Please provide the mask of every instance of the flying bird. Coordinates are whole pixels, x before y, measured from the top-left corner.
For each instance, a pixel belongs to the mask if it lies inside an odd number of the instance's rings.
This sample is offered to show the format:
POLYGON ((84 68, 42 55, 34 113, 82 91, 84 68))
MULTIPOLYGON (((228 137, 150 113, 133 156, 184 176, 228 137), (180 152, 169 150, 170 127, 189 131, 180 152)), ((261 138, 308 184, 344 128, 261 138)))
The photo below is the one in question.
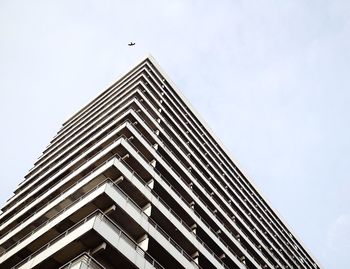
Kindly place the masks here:
POLYGON ((136 44, 132 42, 131 42, 127 45, 130 46, 134 46, 136 44))

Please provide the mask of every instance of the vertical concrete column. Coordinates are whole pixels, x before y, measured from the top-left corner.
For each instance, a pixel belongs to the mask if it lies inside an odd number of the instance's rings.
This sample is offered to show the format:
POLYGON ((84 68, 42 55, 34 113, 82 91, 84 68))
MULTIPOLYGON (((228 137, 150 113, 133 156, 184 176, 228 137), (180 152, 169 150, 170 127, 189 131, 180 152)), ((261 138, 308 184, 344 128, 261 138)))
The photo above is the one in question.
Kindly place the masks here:
POLYGON ((245 265, 246 265, 246 257, 244 256, 243 255, 240 259, 241 262, 245 265))
POLYGON ((196 234, 197 230, 197 225, 195 222, 190 228, 192 232, 192 233, 196 234))
POLYGON ((138 246, 143 250, 146 251, 148 250, 149 241, 149 237, 148 234, 144 234, 144 235, 140 237, 137 241, 138 246))
POLYGON ((122 176, 118 177, 117 179, 113 180, 114 185, 115 184, 118 184, 124 180, 124 177, 122 176))
POLYGON ((154 182, 155 182, 153 178, 151 179, 147 182, 147 186, 151 189, 155 188, 154 187, 154 182))
POLYGON ((190 208, 194 210, 195 204, 195 202, 193 200, 190 204, 190 208))
POLYGON ((106 249, 107 245, 104 241, 103 243, 102 243, 96 247, 92 250, 90 251, 90 255, 93 255, 97 253, 106 249))
POLYGON ((146 205, 142 207, 142 209, 143 213, 145 213, 149 218, 151 214, 152 207, 151 203, 147 203, 146 205))
POLYGON ((226 255, 224 253, 220 255, 219 258, 221 260, 225 259, 226 257, 226 255))
POLYGON ((238 241, 240 241, 240 235, 238 233, 235 237, 237 240, 238 241))
POLYGON ((155 159, 151 161, 150 164, 151 166, 155 168, 156 166, 156 160, 155 159))
POLYGON ((199 259, 199 253, 200 252, 196 251, 191 255, 191 257, 196 264, 198 265, 199 259))
POLYGON ((104 211, 105 216, 106 215, 110 215, 109 214, 116 210, 116 207, 117 206, 113 205, 111 206, 104 211))
POLYGON ((128 158, 129 158, 129 154, 125 154, 122 158, 122 160, 124 160, 128 158))

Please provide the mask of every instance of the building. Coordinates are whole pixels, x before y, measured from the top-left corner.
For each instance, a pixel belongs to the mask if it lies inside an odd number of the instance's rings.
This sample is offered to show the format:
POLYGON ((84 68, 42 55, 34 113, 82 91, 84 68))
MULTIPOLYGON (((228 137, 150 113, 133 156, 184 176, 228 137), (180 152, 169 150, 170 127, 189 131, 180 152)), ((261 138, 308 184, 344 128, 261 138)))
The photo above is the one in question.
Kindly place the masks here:
POLYGON ((115 83, 65 122, 57 134, 4 206, 0 218, 0 268, 211 268, 321 268, 237 166, 222 146, 151 56, 144 59, 115 83))

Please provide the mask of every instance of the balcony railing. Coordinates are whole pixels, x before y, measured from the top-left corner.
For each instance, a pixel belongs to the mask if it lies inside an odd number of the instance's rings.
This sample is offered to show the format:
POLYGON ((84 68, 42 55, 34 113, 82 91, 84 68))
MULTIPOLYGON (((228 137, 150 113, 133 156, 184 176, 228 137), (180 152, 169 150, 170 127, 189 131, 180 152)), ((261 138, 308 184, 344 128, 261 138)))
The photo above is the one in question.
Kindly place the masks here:
POLYGON ((112 220, 101 211, 98 209, 65 231, 56 237, 26 258, 15 265, 11 269, 17 269, 34 258, 35 257, 47 249, 52 245, 60 240, 64 238, 74 230, 78 229, 81 226, 88 221, 96 217, 102 220, 106 220, 108 224, 111 224, 113 229, 117 234, 125 239, 134 249, 140 253, 144 254, 145 258, 147 255, 147 259, 156 269, 164 269, 156 260, 138 246, 139 245, 112 220))
MULTIPOLYGON (((157 150, 157 154, 163 159, 176 175, 180 177, 181 180, 182 178, 179 174, 172 166, 166 158, 164 158, 157 150)), ((158 135, 157 137, 162 143, 163 148, 167 151, 171 153, 174 153, 167 146, 165 142, 158 135)), ((204 185, 192 174, 192 177, 195 178, 198 183, 209 193, 204 185)), ((186 168, 187 166, 174 154, 170 155, 173 156, 186 168)), ((151 145, 152 145, 149 141, 140 131, 135 128, 142 137, 151 145)), ((139 117, 142 121, 144 123, 152 130, 152 129, 146 121, 141 117, 139 117)), ((170 134, 163 128, 161 129, 168 135, 170 140, 173 140, 170 134)), ((243 218, 242 217, 243 222, 250 228, 251 228, 250 224, 243 218)), ((271 254, 276 260, 280 262, 280 258, 275 256, 275 254, 271 252, 271 254)), ((198 166, 193 163, 193 164, 201 173, 201 169, 198 166)), ((212 185, 211 185, 214 189, 220 192, 220 191, 216 186, 212 185)), ((218 203, 219 207, 227 213, 226 209, 225 209, 218 203)), ((232 208, 233 211, 240 215, 237 211, 232 208)), ((246 235, 249 239, 249 236, 245 233, 247 232, 241 231, 246 235)), ((266 258, 271 262, 271 260, 262 253, 265 257, 266 258)), ((149 112, 147 108, 143 106, 144 109, 149 112)), ((277 255, 280 255, 280 253, 276 251, 277 255)), ((252 243, 257 247, 257 246, 253 241, 252 243)), ((256 235, 256 230, 254 231, 253 229, 253 231, 256 235)), ((199 199, 200 199, 204 202, 201 198, 200 196, 199 199)), ((169 124, 166 125, 171 127, 169 124)))
MULTIPOLYGON (((18 227, 26 221, 31 217, 48 205, 54 200, 63 195, 67 189, 63 191, 58 195, 43 205, 38 209, 19 223, 4 234, 0 236, 0 240, 1 239, 18 227)), ((114 158, 117 154, 114 154, 114 155, 110 157, 105 161, 99 165, 71 186, 68 189, 76 185, 89 176, 109 161, 114 158)), ((28 206, 32 203, 33 203, 41 197, 46 193, 55 187, 68 177, 70 174, 58 181, 54 184, 47 190, 42 195, 38 196, 33 200, 32 200, 28 206)), ((126 138, 123 134, 116 139, 112 141, 103 149, 98 152, 93 156, 92 156, 83 163, 85 163, 90 160, 106 148, 117 141, 122 138, 126 139, 126 138)), ((77 168, 72 171, 73 172, 79 168, 77 168)))
POLYGON ((105 267, 94 258, 87 252, 84 252, 82 253, 72 260, 58 268, 61 269, 69 269, 73 267, 80 262, 84 262, 88 267, 88 268, 92 267, 93 268, 106 269, 105 267))
MULTIPOLYGON (((157 151, 157 153, 167 164, 172 170, 182 181, 186 182, 182 177, 169 162, 166 158, 165 158, 157 151)), ((199 195, 192 190, 192 191, 195 195, 205 206, 213 215, 217 217, 215 213, 213 211, 199 195)), ((148 163, 149 163, 149 161, 137 148, 130 140, 129 143, 140 156, 148 163)), ((240 242, 240 244, 252 257, 259 265, 260 261, 255 258, 251 251, 249 251, 245 245, 240 242)), ((159 171, 155 168, 153 168, 156 173, 169 185, 172 186, 159 171)), ((152 143, 136 128, 134 128, 151 147, 152 143)), ((167 146, 162 139, 158 136, 159 140, 162 142, 162 146, 168 150, 168 151, 172 152, 167 146)), ((192 175, 193 177, 203 188, 205 190, 209 193, 205 186, 196 178, 192 175)), ((228 231, 234 236, 230 228, 229 228, 219 219, 218 219, 227 230, 228 231)), ((185 167, 186 167, 180 159, 174 154, 170 155, 173 156, 185 167)), ((249 235, 240 228, 241 232, 249 239, 251 240, 249 235)), ((227 214, 228 214, 224 208, 218 203, 217 203, 222 210, 227 214)), ((151 128, 148 124, 147 122, 146 122, 140 117, 143 122, 150 128, 151 128)), ((181 196, 173 187, 172 189, 181 197, 181 196)), ((262 253, 262 255, 266 257, 265 258, 271 262, 269 258, 267 257, 262 253)), ((255 246, 258 247, 254 242, 251 243, 255 246)), ((213 187, 217 189, 214 185, 213 187)))
MULTIPOLYGON (((74 205, 105 184, 115 187, 114 188, 125 200, 130 201, 134 208, 137 209, 140 214, 144 214, 141 208, 117 185, 110 179, 106 179, 90 190, 78 199, 74 201, 69 205, 63 209, 54 216, 36 228, 30 233, 25 236, 21 239, 14 245, 4 251, 2 255, 32 235, 40 229, 57 218, 59 216, 65 212, 74 205)), ((161 199, 159 195, 147 185, 147 183, 119 156, 117 156, 118 160, 123 163, 128 170, 141 182, 146 186, 156 199, 160 201, 163 205, 187 230, 191 232, 190 227, 168 206, 165 201, 161 199)), ((183 255, 189 260, 193 261, 191 257, 161 228, 155 221, 148 217, 149 223, 157 229, 162 235, 166 237, 171 244, 183 255)), ((194 234, 195 237, 198 241, 201 244, 218 260, 223 267, 228 269, 229 267, 225 264, 222 261, 203 241, 200 237, 194 234)), ((234 254, 237 259, 239 259, 238 255, 225 243, 218 237, 225 246, 234 254)), ((196 211, 196 216, 200 217, 198 213, 196 211)), ((214 234, 216 233, 209 227, 214 234)), ((21 261, 24 263, 26 261, 21 261)))
MULTIPOLYGON (((260 197, 255 197, 256 200, 257 198, 257 202, 266 210, 264 205, 261 205, 265 202, 260 200, 262 199, 258 198, 260 197)), ((287 250, 288 254, 293 255, 288 247, 288 243, 286 243, 285 241, 281 244, 284 244, 285 248, 287 248, 287 250)), ((167 121, 163 119, 163 120, 169 128, 173 129, 173 128, 167 121)), ((244 180, 241 184, 245 189, 247 184, 245 181, 244 180)), ((279 231, 286 231, 282 228, 281 230, 277 228, 275 228, 279 231)), ((237 179, 239 179, 242 177, 237 176, 237 179)), ((246 191, 249 195, 249 193, 246 189, 243 191, 246 191)), ((234 169, 236 170, 237 169, 234 165, 234 169)), ((279 254, 278 251, 276 251, 277 255, 279 254)), ((163 130, 167 133, 167 132, 164 128, 163 130)), ((231 170, 230 172, 229 170, 228 172, 232 174, 231 170)), ((195 166, 197 166, 194 163, 192 164, 195 166)), ((254 197, 252 197, 253 201, 254 199, 254 197)), ((277 257, 276 259, 280 261, 277 257)), ((242 186, 240 189, 242 190, 242 186)), ((289 260, 291 260, 289 256, 289 260)), ((273 256, 275 256, 274 253, 273 256)), ((249 186, 247 187, 250 188, 249 186)), ((279 248, 278 246, 277 248, 279 248)), ((249 185, 249 182, 248 184, 249 185)))
MULTIPOLYGON (((83 151, 80 155, 88 151, 92 146, 97 144, 99 142, 104 138, 114 131, 110 131, 97 141, 83 151)), ((55 176, 55 175, 64 169, 71 163, 75 160, 77 159, 75 158, 74 158, 54 173, 48 178, 51 178, 55 176)), ((14 201, 11 202, 8 206, 14 207, 16 205, 23 200, 24 197, 23 196, 21 200, 20 198, 22 197, 17 197, 18 200, 14 201)), ((115 127, 116 130, 118 128, 127 122, 131 122, 128 120, 126 120, 124 121, 115 127)), ((127 110, 123 112, 117 117, 122 117, 129 113, 129 110, 127 110)), ((87 161, 94 157, 96 154, 87 159, 87 161)), ((40 174, 36 176, 40 176, 43 174, 40 174)), ((41 170, 43 168, 42 166, 41 170)), ((74 171, 73 169, 72 173, 74 171)), ((100 151, 97 153, 98 154, 100 151)), ((82 163, 83 164, 86 162, 82 163)), ((29 181, 29 178, 28 179, 29 181)))
MULTIPOLYGON (((35 228, 29 233, 24 236, 15 243, 2 252, 1 251, 0 257, 7 253, 12 249, 34 234, 39 230, 48 224, 51 223, 69 209, 88 196, 107 182, 111 182, 111 181, 108 177, 107 179, 97 185, 85 193, 77 199, 75 200, 67 206, 58 212, 52 217, 41 224, 37 227, 35 228)), ((54 198, 52 199, 57 199, 55 198, 54 198)))

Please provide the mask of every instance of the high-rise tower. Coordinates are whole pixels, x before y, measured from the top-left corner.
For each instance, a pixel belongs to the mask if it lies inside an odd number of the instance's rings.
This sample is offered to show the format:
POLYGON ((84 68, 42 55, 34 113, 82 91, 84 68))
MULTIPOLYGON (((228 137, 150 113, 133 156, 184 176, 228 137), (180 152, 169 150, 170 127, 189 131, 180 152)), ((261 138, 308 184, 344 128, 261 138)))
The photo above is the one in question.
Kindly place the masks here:
POLYGON ((157 64, 152 57, 147 57, 110 87, 66 121, 11 197, 6 203, 0 216, 0 268, 192 268, 299 268, 316 269, 320 267, 237 166, 216 138, 157 64))

